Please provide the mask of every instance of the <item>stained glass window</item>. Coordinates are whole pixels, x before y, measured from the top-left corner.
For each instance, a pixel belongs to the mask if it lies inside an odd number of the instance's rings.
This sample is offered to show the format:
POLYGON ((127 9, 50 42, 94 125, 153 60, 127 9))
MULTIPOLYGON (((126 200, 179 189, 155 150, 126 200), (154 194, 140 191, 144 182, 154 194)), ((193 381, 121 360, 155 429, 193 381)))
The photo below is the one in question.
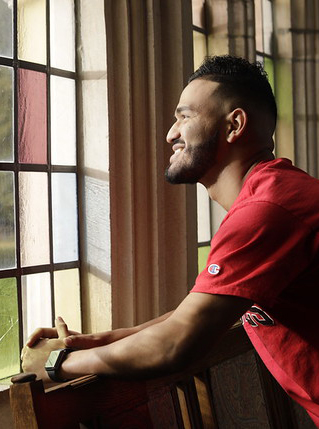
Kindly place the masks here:
POLYGON ((55 314, 70 318, 70 324, 76 329, 81 330, 78 233, 77 169, 76 136, 76 117, 75 0, 0 0, 0 92, 1 96, 0 117, 0 333, 0 381, 20 371, 20 349, 32 331, 39 326, 52 326, 55 314))

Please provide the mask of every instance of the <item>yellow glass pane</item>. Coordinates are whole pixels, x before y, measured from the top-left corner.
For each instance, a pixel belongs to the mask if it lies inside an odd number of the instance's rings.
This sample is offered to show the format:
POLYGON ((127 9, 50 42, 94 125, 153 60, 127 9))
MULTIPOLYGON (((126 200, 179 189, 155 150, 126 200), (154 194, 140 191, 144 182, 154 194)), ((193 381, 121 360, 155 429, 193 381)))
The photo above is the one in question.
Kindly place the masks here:
POLYGON ((69 328, 76 331, 81 331, 81 318, 80 295, 80 290, 79 273, 78 269, 72 269, 68 270, 55 271, 54 275, 54 291, 55 311, 55 315, 63 317, 69 328))
POLYGON ((200 66, 204 59, 207 54, 207 50, 206 37, 205 35, 196 31, 193 31, 193 38, 194 58, 194 68, 195 70, 200 66))
POLYGON ((46 0, 18 0, 18 55, 19 59, 41 64, 46 64, 46 0))

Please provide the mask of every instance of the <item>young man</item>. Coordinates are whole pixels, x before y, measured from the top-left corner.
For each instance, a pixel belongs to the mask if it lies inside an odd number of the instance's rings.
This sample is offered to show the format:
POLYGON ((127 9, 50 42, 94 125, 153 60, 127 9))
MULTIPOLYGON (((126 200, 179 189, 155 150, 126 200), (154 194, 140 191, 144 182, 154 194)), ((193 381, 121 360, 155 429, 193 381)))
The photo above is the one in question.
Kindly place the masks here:
POLYGON ((166 137, 174 152, 166 172, 166 179, 172 183, 203 183, 211 197, 229 211, 212 241, 206 269, 199 275, 191 292, 175 311, 140 326, 92 335, 70 335, 62 319, 57 320, 57 328, 39 329, 32 335, 23 351, 23 369, 37 373, 44 381, 49 379, 44 368, 49 351, 66 346, 81 349, 67 354, 59 367, 54 368, 53 379, 69 379, 89 373, 97 373, 125 377, 151 377, 185 368, 208 352, 212 344, 243 315, 244 326, 252 342, 266 365, 285 390, 305 408, 319 427, 319 376, 317 371, 319 360, 318 284, 319 278, 319 182, 293 166, 289 160, 273 158, 273 137, 276 121, 276 104, 265 74, 259 66, 238 58, 225 56, 208 58, 193 75, 182 93, 175 114, 176 120, 166 137), (47 339, 34 346, 39 337, 47 339))

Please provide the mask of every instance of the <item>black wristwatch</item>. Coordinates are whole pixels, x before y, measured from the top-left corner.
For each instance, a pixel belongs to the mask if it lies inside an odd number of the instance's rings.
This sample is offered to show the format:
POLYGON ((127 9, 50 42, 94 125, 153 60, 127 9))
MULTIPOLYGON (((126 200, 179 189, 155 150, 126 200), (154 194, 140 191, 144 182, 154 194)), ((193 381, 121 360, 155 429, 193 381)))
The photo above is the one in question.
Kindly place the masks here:
POLYGON ((66 357, 70 352, 74 351, 74 349, 70 348, 63 348, 65 349, 60 349, 52 351, 51 352, 49 356, 45 365, 45 368, 51 380, 55 381, 56 382, 63 382, 67 381, 66 379, 62 379, 58 376, 58 372, 62 364, 66 357))

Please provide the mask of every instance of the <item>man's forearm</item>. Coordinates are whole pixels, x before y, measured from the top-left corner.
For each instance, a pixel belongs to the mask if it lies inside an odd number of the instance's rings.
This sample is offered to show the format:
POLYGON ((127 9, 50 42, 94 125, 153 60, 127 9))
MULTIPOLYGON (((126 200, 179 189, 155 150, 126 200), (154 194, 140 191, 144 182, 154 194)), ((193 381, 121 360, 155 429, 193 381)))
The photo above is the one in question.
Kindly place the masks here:
POLYGON ((167 334, 167 326, 161 322, 145 326, 136 333, 126 337, 108 345, 93 348, 86 350, 81 350, 70 353, 62 365, 59 375, 62 379, 69 379, 88 374, 100 374, 112 376, 131 377, 141 377, 146 376, 151 377, 174 369, 175 352, 174 346, 177 333, 171 332, 171 336, 167 334))
POLYGON ((136 378, 149 378, 177 371, 184 370, 206 354, 220 337, 252 304, 248 299, 238 297, 195 293, 189 295, 172 314, 163 316, 161 320, 144 327, 137 332, 131 335, 107 345, 70 353, 62 365, 60 374, 61 378, 69 379, 88 374, 102 374, 110 376, 136 378))

